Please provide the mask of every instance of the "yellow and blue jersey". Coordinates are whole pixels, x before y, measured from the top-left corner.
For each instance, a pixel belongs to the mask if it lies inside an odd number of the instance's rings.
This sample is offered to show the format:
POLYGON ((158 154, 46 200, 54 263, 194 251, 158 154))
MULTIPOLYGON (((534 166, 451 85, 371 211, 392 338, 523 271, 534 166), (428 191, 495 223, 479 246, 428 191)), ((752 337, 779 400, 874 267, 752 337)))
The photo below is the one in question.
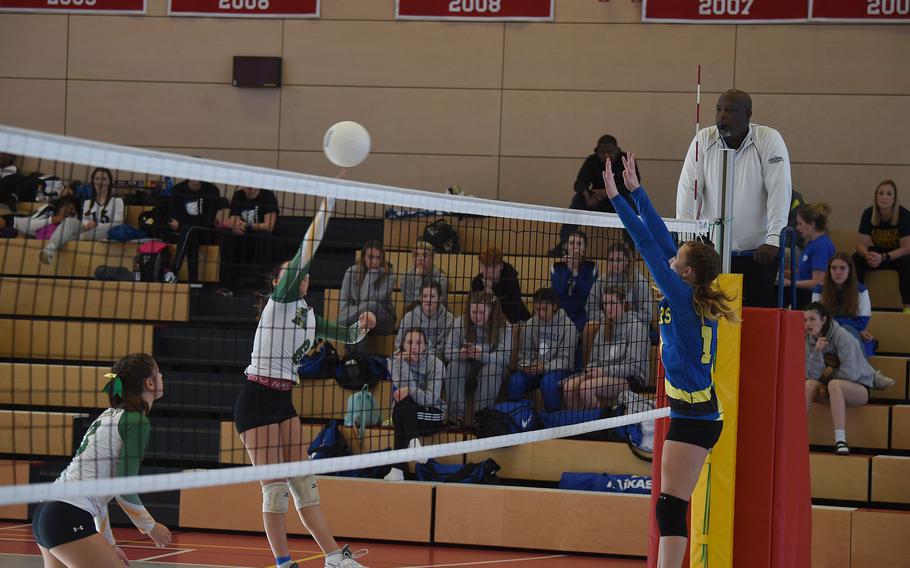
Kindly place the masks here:
POLYGON ((658 306, 658 320, 661 338, 661 358, 665 371, 665 389, 670 400, 671 418, 721 420, 721 411, 712 378, 717 349, 717 321, 701 317, 695 310, 692 287, 670 269, 669 260, 677 255, 677 248, 663 220, 654 209, 643 188, 639 188, 631 193, 640 213, 640 219, 622 197, 613 200, 615 209, 638 248, 658 287, 664 295, 658 306))

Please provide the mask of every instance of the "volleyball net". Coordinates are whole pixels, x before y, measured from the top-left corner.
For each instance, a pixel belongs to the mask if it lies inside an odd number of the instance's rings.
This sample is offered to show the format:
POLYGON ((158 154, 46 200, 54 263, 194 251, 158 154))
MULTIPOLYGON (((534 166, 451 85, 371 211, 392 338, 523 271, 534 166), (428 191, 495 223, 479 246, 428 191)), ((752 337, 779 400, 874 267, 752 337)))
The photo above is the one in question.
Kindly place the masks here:
MULTIPOLYGON (((71 138, 0 126, 0 152, 10 159, 0 182, 0 268, 0 505, 87 496, 153 492, 316 474, 383 477, 393 466, 409 476, 428 459, 457 466, 498 449, 576 436, 622 445, 645 459, 652 448, 653 420, 669 415, 664 401, 655 396, 658 375, 656 300, 648 273, 616 215, 507 202, 461 195, 458 189, 426 191, 353 181, 356 169, 331 178, 71 138), (152 401, 140 474, 116 478, 116 457, 86 454, 86 448, 106 435, 105 447, 119 447, 123 436, 114 429, 99 430, 97 418, 109 405, 116 382, 129 391, 127 372, 113 368, 120 358, 139 352, 152 356, 163 377, 163 397, 152 401), (258 443, 268 462, 253 465, 237 429, 267 428, 258 443), (50 485, 78 453, 82 479, 50 485), (266 425, 295 416, 293 437, 266 425), (235 424, 235 405, 243 419, 235 424)), ((679 242, 714 236, 712 224, 666 219, 666 225, 679 242)))

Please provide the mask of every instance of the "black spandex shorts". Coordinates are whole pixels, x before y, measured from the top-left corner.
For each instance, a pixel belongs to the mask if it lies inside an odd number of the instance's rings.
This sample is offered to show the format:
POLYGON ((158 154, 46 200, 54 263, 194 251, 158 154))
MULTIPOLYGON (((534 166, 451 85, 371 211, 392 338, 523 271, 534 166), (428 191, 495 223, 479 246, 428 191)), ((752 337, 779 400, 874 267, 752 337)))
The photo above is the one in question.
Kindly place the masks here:
POLYGON ((42 547, 49 550, 59 546, 97 534, 93 516, 88 512, 65 502, 55 501, 39 503, 33 516, 32 529, 35 540, 42 547))
POLYGON ((239 434, 253 428, 282 422, 290 418, 298 417, 298 413, 292 403, 291 391, 279 391, 245 379, 239 395, 235 404, 234 415, 235 426, 239 434))
POLYGON ((666 439, 695 445, 711 450, 719 439, 723 428, 723 421, 719 420, 706 420, 671 418, 669 427, 666 439))

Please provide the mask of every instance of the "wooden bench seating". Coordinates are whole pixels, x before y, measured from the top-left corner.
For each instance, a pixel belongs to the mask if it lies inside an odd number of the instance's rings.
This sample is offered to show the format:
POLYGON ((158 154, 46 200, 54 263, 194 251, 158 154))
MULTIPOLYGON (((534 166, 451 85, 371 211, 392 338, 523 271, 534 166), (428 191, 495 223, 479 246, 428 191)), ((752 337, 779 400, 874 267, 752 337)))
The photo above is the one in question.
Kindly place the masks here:
POLYGON ((153 327, 149 325, 121 323, 108 323, 50 320, 19 320, 0 318, 0 337, 5 338, 0 343, 0 357, 14 357, 19 358, 100 361, 112 361, 126 354, 139 352, 152 353, 153 327))
POLYGON ((0 314, 4 315, 91 319, 118 319, 134 321, 188 321, 189 307, 189 286, 185 284, 175 284, 140 282, 121 282, 23 277, 0 277, 0 314))
POLYGON ((110 371, 109 367, 15 363, 0 363, 0 404, 67 407, 72 408, 106 408, 108 404, 108 395, 100 390, 104 383, 103 375, 110 371))
POLYGON ((879 352, 885 353, 910 354, 910 336, 907 332, 910 327, 910 315, 899 312, 874 312, 869 324, 869 330, 879 342, 879 352))
POLYGON ((879 502, 910 504, 910 457, 904 456, 895 456, 879 455, 871 458, 872 480, 872 501, 879 502))
MULTIPOLYGON (((38 254, 45 242, 33 239, 16 238, 14 239, 0 239, 0 274, 16 276, 38 276, 92 278, 97 267, 103 265, 116 267, 121 266, 132 271, 134 258, 137 252, 138 244, 133 242, 99 241, 83 241, 71 242, 60 249, 50 265, 41 264, 38 254)), ((199 251, 199 277, 202 282, 219 282, 219 251, 217 245, 202 245, 199 251)), ((181 282, 186 282, 186 262, 178 275, 181 282)), ((176 250, 175 245, 169 245, 172 260, 176 250)))
MULTIPOLYGON (((847 407, 846 420, 847 441, 851 447, 881 449, 888 449, 888 434, 890 406, 886 405, 873 403, 858 407, 847 407)), ((833 430, 829 406, 819 403, 814 403, 809 414, 809 443, 813 445, 828 446, 834 446, 833 430)))
POLYGON ((868 360, 872 367, 879 370, 885 375, 895 380, 895 385, 885 390, 873 391, 869 394, 873 399, 906 400, 908 397, 907 391, 908 379, 908 362, 910 362, 910 358, 903 356, 873 356, 868 360))
POLYGON ((62 412, 25 411, 0 410, 0 453, 33 456, 71 456, 73 452, 73 419, 86 415, 76 413, 62 412))
POLYGON ((832 453, 824 453, 812 452, 810 456, 811 490, 813 499, 824 499, 867 502, 869 498, 868 490, 870 471, 870 457, 861 455, 839 456, 832 453))
POLYGON ((892 405, 891 432, 891 448, 898 450, 910 450, 910 405, 892 405))

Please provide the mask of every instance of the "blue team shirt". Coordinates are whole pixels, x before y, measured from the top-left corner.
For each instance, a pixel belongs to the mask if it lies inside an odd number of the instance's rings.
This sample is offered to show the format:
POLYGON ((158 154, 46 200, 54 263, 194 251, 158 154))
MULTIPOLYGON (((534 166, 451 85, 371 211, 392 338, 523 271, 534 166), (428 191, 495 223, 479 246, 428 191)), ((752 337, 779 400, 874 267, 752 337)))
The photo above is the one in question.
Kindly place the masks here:
POLYGON ((665 371, 665 387, 670 400, 671 418, 721 420, 721 411, 713 383, 712 375, 717 349, 717 321, 700 317, 695 310, 692 287, 678 276, 669 266, 669 259, 677 255, 677 248, 663 220, 654 209, 643 188, 632 191, 632 197, 640 212, 640 219, 622 197, 612 201, 616 211, 639 249, 656 283, 664 295, 658 306, 658 320, 661 337, 661 358, 665 371))
POLYGON ((585 260, 580 263, 577 275, 573 275, 571 270, 565 262, 557 262, 552 265, 550 273, 551 284, 559 299, 559 307, 563 309, 568 317, 576 326, 579 331, 584 327, 587 321, 586 303, 598 276, 595 263, 589 260, 585 260))
POLYGON ((812 271, 818 271, 825 272, 829 261, 836 253, 836 248, 829 236, 826 234, 822 234, 807 244, 800 259, 797 275, 797 280, 812 280, 812 271))

